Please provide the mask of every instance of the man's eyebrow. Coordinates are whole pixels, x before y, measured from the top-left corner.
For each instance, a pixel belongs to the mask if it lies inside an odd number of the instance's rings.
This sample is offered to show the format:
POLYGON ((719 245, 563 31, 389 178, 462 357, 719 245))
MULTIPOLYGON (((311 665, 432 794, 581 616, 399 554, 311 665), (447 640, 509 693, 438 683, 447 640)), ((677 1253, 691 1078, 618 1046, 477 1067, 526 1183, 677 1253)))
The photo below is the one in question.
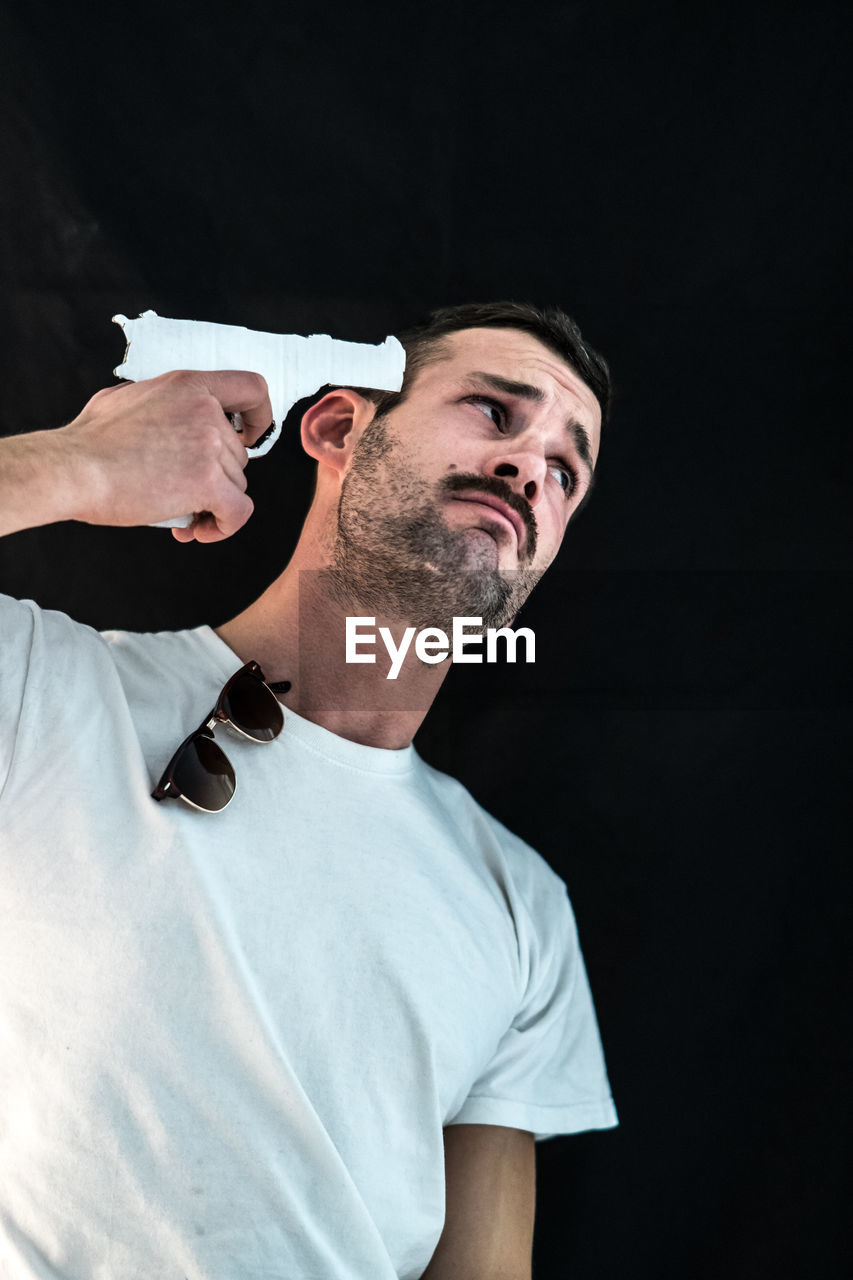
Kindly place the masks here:
MULTIPOLYGON (((500 376, 481 371, 474 371, 468 377, 469 383, 476 380, 499 392, 535 403, 542 403, 545 399, 545 394, 542 389, 534 385, 507 379, 500 376)), ((594 473, 590 436, 586 429, 574 419, 568 419, 567 429, 572 438, 579 457, 587 467, 591 483, 594 473)))
POLYGON ((533 385, 504 378, 500 376, 478 371, 470 373, 469 378, 479 380, 493 389, 515 397, 537 403, 542 403, 546 396, 542 389, 533 385))
POLYGON ((587 430, 579 423, 571 418, 567 424, 567 429, 572 437, 579 456, 588 469, 591 488, 594 474, 594 469, 591 448, 591 442, 587 430))

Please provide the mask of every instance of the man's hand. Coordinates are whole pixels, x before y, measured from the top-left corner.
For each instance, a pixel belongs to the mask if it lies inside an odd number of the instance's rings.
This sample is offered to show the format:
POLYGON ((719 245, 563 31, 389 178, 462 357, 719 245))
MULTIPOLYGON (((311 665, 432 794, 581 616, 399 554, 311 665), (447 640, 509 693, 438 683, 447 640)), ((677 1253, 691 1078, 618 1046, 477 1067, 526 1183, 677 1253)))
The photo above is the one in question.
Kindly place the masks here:
POLYGON ((253 509, 244 472, 249 456, 245 448, 265 433, 273 418, 265 379, 256 373, 176 371, 136 383, 120 384, 98 392, 68 426, 44 434, 67 468, 69 510, 66 517, 94 524, 122 526, 145 525, 169 519, 187 511, 200 513, 190 528, 172 530, 177 541, 215 542, 232 535, 246 523, 253 509), (244 434, 237 434, 225 413, 237 411, 242 415, 244 434))

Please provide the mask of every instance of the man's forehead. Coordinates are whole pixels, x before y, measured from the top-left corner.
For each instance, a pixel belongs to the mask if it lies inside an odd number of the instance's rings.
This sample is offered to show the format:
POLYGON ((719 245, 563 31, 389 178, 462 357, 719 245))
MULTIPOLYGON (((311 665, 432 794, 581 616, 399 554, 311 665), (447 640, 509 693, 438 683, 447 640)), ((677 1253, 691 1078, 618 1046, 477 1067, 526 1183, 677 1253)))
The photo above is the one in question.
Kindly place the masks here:
POLYGON ((594 451, 597 455, 601 423, 601 409, 595 394, 575 371, 555 352, 526 331, 494 327, 455 331, 443 338, 444 358, 427 370, 437 382, 463 381, 477 372, 485 372, 509 381, 528 384, 543 389, 547 399, 557 398, 577 421, 587 428, 594 440, 594 451))

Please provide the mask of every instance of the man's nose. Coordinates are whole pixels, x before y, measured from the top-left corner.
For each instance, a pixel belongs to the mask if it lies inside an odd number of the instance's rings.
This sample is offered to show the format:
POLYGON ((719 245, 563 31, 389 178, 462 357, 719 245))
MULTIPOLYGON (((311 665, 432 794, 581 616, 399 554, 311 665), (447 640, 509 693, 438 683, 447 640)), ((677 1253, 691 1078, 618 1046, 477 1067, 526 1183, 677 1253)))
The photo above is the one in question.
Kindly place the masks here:
POLYGON ((544 491, 544 483, 547 472, 547 465, 544 458, 528 450, 518 450, 511 453, 504 453, 494 460, 490 468, 493 475, 505 479, 517 494, 523 495, 531 507, 535 507, 544 491))

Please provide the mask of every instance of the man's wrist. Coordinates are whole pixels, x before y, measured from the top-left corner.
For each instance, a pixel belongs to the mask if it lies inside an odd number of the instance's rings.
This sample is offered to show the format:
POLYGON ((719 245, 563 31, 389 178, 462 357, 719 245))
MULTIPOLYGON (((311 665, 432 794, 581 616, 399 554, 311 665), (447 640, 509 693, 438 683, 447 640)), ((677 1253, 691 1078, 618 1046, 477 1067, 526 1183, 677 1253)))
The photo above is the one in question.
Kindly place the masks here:
POLYGON ((74 520, 91 523, 98 523, 93 517, 102 500, 103 481, 97 461, 83 445, 72 424, 44 433, 50 437, 45 446, 49 455, 47 467, 53 486, 54 520, 74 520))

